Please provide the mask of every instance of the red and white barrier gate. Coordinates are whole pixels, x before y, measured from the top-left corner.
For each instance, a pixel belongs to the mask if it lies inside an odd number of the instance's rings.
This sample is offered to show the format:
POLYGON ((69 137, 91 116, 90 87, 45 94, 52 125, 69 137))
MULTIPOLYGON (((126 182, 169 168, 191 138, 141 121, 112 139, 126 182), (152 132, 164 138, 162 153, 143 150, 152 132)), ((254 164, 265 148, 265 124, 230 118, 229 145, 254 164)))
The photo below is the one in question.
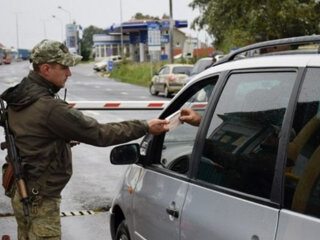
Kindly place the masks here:
POLYGON ((82 110, 161 110, 165 108, 169 103, 171 101, 71 101, 70 100, 69 105, 77 109, 82 110))
MULTIPOLYGON (((167 107, 170 102, 171 101, 71 101, 70 100, 69 105, 79 110, 162 110, 166 107, 167 107)), ((207 107, 207 102, 194 102, 189 105, 190 106, 185 106, 197 110, 203 110, 207 107)))

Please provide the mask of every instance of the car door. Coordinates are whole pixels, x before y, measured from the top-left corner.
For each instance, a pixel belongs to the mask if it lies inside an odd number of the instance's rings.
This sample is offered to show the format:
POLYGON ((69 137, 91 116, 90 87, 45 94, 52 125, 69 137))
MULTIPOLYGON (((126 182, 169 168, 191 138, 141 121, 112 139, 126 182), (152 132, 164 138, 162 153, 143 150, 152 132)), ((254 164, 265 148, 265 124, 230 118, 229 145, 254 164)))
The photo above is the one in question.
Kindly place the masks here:
POLYGON ((297 104, 295 112, 294 119, 290 132, 290 136, 287 155, 292 162, 292 167, 285 170, 284 199, 283 208, 280 213, 277 240, 298 240, 303 239, 314 240, 319 239, 320 231, 320 161, 320 86, 319 82, 320 68, 309 68, 306 73, 297 104))
POLYGON ((285 151, 278 145, 281 128, 291 92, 297 75, 296 70, 280 70, 264 71, 234 72, 230 74, 220 95, 215 91, 215 104, 208 108, 207 115, 203 118, 199 136, 198 145, 192 155, 193 169, 192 180, 189 186, 181 217, 181 239, 186 240, 202 239, 213 240, 228 240, 232 239, 243 240, 275 240, 279 214, 279 203, 271 201, 271 194, 275 172, 278 151, 285 151))
MULTIPOLYGON (((146 138, 142 144, 142 156, 146 151, 146 157, 149 162, 142 171, 135 188, 132 206, 133 211, 132 218, 133 216, 134 239, 141 239, 159 240, 168 239, 172 240, 181 238, 179 228, 180 224, 181 210, 184 203, 186 194, 188 187, 189 157, 192 151, 198 128, 185 124, 179 124, 175 128, 171 128, 169 132, 164 136, 153 137, 152 141, 146 138)), ((168 116, 182 108, 192 107, 201 114, 203 114, 214 86, 214 79, 208 81, 199 83, 194 85, 172 103, 162 117, 168 116)))
POLYGON ((158 76, 157 74, 154 78, 154 82, 155 90, 158 91, 162 92, 164 89, 165 80, 164 76, 166 76, 169 72, 170 68, 167 66, 162 67, 160 70, 159 69, 158 76))

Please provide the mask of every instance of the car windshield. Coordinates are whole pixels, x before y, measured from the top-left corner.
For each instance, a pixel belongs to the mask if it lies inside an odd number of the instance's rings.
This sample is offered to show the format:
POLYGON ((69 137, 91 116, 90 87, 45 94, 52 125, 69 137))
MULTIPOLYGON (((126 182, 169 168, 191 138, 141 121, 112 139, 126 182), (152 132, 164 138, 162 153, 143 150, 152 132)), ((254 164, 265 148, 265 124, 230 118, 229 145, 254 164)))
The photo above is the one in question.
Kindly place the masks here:
POLYGON ((101 60, 100 63, 104 63, 109 61, 109 59, 107 58, 105 58, 101 60))
POLYGON ((207 66, 209 66, 211 64, 212 60, 210 59, 205 59, 203 60, 199 60, 194 66, 191 72, 191 75, 194 75, 199 73, 205 70, 207 66))
POLYGON ((172 73, 177 74, 183 74, 190 75, 190 73, 193 67, 191 66, 180 66, 178 67, 174 67, 172 73))
POLYGON ((121 56, 109 56, 104 58, 99 62, 105 62, 114 61, 121 60, 121 56))

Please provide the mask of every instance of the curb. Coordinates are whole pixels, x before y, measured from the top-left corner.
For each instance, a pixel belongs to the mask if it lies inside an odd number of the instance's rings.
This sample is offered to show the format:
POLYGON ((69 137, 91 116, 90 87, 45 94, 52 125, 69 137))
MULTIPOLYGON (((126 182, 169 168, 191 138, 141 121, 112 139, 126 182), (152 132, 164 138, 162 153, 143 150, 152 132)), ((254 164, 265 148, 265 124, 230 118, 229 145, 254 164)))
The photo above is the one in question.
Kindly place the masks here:
MULTIPOLYGON (((84 210, 70 211, 66 211, 60 212, 60 217, 64 217, 81 216, 93 215, 98 214, 108 212, 110 208, 108 205, 107 207, 99 209, 93 210, 84 210)), ((0 214, 0 218, 9 217, 14 217, 14 214, 12 213, 3 213, 5 214, 0 214)))

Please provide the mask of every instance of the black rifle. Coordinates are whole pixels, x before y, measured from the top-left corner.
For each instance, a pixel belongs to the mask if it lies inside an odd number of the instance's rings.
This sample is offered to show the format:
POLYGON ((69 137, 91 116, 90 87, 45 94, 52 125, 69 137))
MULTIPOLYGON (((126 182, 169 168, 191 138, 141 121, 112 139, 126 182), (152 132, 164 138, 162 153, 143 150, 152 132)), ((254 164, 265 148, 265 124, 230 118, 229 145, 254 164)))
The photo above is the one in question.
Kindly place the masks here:
POLYGON ((14 137, 9 128, 7 113, 7 111, 4 104, 4 102, 0 97, 0 123, 3 128, 4 128, 5 134, 5 138, 6 142, 1 144, 1 148, 2 150, 7 149, 8 157, 9 162, 12 164, 15 178, 16 184, 17 189, 21 198, 21 202, 23 203, 23 210, 27 221, 29 221, 29 210, 30 198, 29 200, 25 179, 24 181, 24 176, 21 164, 21 158, 18 153, 18 151, 15 145, 14 141, 14 137))

